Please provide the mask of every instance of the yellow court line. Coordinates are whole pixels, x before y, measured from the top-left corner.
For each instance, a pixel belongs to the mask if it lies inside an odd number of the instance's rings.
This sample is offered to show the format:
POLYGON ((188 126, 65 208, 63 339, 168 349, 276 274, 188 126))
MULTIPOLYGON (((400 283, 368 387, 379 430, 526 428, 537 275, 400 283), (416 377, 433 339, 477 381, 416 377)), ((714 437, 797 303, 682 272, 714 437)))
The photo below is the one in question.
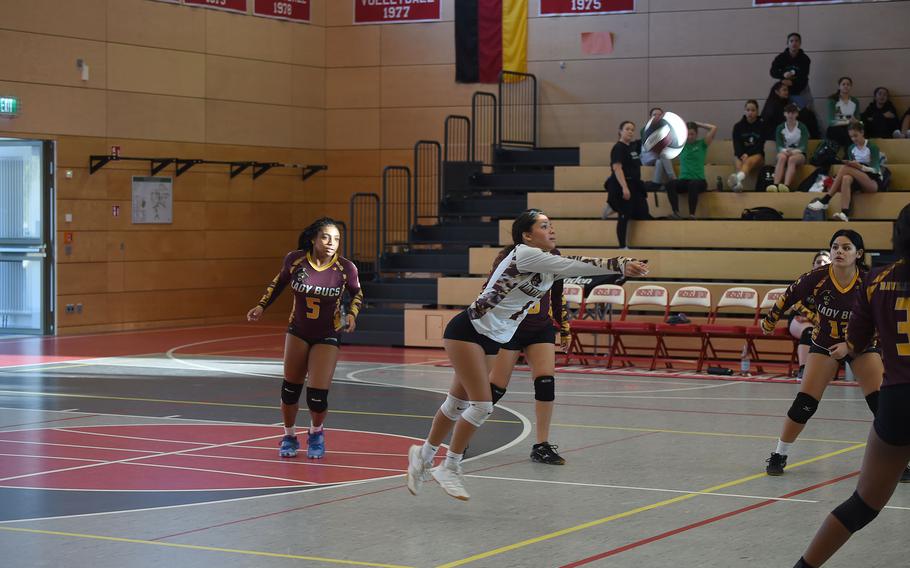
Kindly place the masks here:
MULTIPOLYGON (((452 568, 463 565, 548 540, 628 517, 690 499, 700 495, 717 491, 765 477, 767 473, 758 473, 735 480, 710 487, 695 493, 690 493, 585 523, 525 540, 517 543, 505 546, 459 560, 437 566, 436 568, 452 568)), ((865 447, 865 442, 797 462, 789 466, 787 470, 833 457, 865 447)))
MULTIPOLYGON (((558 427, 600 429, 639 432, 664 433, 687 435, 736 438, 766 439, 777 440, 779 436, 729 433, 719 432, 687 431, 632 427, 593 425, 552 423, 551 426, 558 427)), ((849 445, 863 443, 865 442, 843 440, 800 437, 801 441, 848 444, 849 445)))
POLYGON ((237 554, 266 557, 313 561, 354 566, 363 566, 381 568, 414 568, 409 566, 387 564, 320 557, 277 553, 186 544, 173 543, 88 534, 0 526, 0 530, 5 531, 90 539, 124 543, 155 545, 165 547, 237 554))

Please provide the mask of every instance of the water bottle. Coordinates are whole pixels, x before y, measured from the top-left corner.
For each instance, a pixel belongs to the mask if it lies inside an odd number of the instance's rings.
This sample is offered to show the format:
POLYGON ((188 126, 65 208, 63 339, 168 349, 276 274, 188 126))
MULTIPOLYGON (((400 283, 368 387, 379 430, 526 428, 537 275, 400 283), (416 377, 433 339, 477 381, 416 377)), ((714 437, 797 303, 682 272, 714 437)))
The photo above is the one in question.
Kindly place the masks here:
POLYGON ((740 372, 741 376, 750 376, 750 354, 748 349, 748 345, 744 345, 741 355, 740 372))
POLYGON ((722 176, 718 175, 715 181, 716 191, 723 191, 723 181, 722 176))

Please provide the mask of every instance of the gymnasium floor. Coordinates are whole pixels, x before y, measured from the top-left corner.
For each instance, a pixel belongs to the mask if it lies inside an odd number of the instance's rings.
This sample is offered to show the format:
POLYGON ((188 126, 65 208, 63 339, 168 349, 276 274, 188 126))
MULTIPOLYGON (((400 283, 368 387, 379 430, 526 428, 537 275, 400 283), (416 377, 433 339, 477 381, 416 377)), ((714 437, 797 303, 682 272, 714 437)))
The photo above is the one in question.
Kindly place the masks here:
MULTIPOLYGON (((330 397, 326 460, 278 459, 277 397, 283 334, 280 326, 228 325, 76 337, 0 339, 0 565, 11 568, 89 565, 107 567, 455 566, 498 567, 604 566, 691 567, 713 566, 792 567, 825 514, 852 492, 871 418, 857 387, 834 384, 790 457, 791 464, 783 478, 766 477, 763 467, 796 389, 795 384, 687 379, 683 377, 558 373, 558 394, 551 439, 569 462, 563 467, 534 464, 527 459, 533 436, 533 396, 527 372, 516 372, 508 394, 471 445, 465 468, 472 499, 466 503, 450 499, 432 482, 415 498, 405 488, 406 449, 424 435, 452 374, 441 351, 344 346, 330 397)), ((907 566, 905 546, 910 509, 910 486, 899 486, 889 508, 825 566, 907 566)))

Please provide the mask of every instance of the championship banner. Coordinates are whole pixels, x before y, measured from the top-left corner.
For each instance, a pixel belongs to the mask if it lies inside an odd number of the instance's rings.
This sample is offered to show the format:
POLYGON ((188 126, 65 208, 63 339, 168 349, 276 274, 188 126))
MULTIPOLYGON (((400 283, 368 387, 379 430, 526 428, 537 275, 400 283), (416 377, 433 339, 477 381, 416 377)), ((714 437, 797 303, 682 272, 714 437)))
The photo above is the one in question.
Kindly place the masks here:
POLYGON ((254 15, 269 18, 280 19, 298 22, 310 22, 311 0, 254 0, 254 6, 253 11, 254 15))
POLYGON ((539 0, 539 16, 557 16, 624 13, 635 11, 635 0, 539 0))
POLYGON ((441 0, 354 0, 354 24, 412 23, 417 22, 439 21, 441 17, 441 0))
POLYGON ((766 6, 800 5, 807 5, 831 3, 855 2, 860 0, 782 0, 754 0, 753 4, 755 7, 766 6))
POLYGON ((223 10, 228 11, 248 14, 248 0, 183 0, 185 5, 223 10))

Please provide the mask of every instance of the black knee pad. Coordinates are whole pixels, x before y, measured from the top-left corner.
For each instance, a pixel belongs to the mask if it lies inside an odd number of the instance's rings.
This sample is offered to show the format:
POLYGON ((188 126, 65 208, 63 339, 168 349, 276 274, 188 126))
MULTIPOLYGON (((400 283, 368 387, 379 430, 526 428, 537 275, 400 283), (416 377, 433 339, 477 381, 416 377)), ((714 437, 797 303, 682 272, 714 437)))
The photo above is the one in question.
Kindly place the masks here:
POLYGON ((812 344, 812 339, 813 327, 807 327, 802 332, 799 340, 799 344, 808 346, 812 344))
POLYGON ((282 384, 281 393, 281 401, 287 405, 294 405, 298 404, 303 388, 303 384, 299 384, 291 383, 285 380, 282 384))
POLYGON ((555 398, 555 378, 552 376, 541 376, 534 379, 535 400, 540 401, 553 401, 555 398))
POLYGON ((326 389, 319 389, 307 387, 306 392, 306 400, 309 410, 315 413, 321 413, 326 411, 328 407, 327 399, 329 391, 326 389))
POLYGON ((851 534, 858 531, 873 521, 880 512, 872 508, 862 500, 856 491, 849 498, 831 512, 844 526, 851 534))
POLYGON ((791 407, 788 412, 788 417, 798 424, 806 424, 816 411, 820 402, 813 397, 803 392, 799 392, 796 397, 791 407))
POLYGON ((866 396, 865 399, 870 410, 874 416, 877 414, 879 403, 879 397, 880 391, 875 391, 866 396))
POLYGON ((506 394, 506 389, 491 383, 490 388, 491 386, 491 399, 493 404, 495 404, 506 394))

